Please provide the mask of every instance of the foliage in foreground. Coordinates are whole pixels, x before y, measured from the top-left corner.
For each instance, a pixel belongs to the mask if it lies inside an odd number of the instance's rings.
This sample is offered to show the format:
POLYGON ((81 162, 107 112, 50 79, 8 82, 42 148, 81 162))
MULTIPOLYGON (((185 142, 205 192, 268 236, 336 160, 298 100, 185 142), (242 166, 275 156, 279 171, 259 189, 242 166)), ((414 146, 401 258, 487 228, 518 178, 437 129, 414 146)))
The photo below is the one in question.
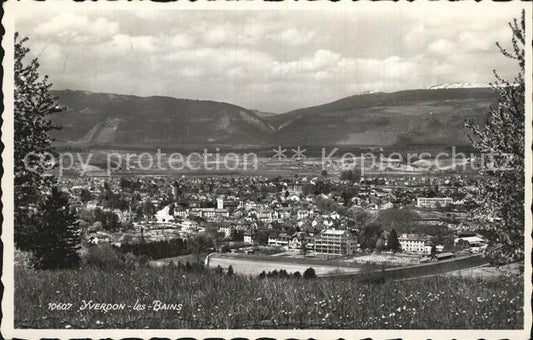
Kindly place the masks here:
POLYGON ((26 58, 30 51, 25 45, 28 39, 22 38, 16 32, 14 43, 14 130, 14 165, 15 233, 15 243, 17 247, 26 250, 32 247, 31 223, 28 219, 29 205, 37 203, 42 194, 48 192, 53 183, 53 178, 45 175, 46 169, 45 163, 46 155, 53 151, 50 144, 52 140, 48 133, 56 128, 50 120, 50 115, 61 111, 54 98, 49 93, 50 84, 47 76, 41 78, 39 74, 39 64, 37 58, 27 62, 26 58))
POLYGON ((68 198, 54 184, 54 178, 45 172, 55 167, 49 157, 54 150, 51 145, 52 139, 48 133, 56 128, 50 119, 50 115, 63 111, 49 92, 51 86, 46 75, 41 79, 39 72, 39 64, 37 58, 27 61, 30 49, 26 47, 27 38, 21 38, 16 32, 14 43, 14 139, 14 201, 15 205, 14 216, 15 221, 14 240, 17 248, 31 251, 33 256, 32 261, 33 266, 38 269, 63 268, 76 267, 79 263, 78 249, 80 245, 79 228, 74 215, 70 210, 68 198))
POLYGON ((32 271, 17 267, 15 273, 15 327, 20 328, 269 328, 352 328, 461 329, 517 329, 523 327, 523 277, 503 276, 497 280, 487 280, 450 277, 437 277, 372 285, 354 282, 346 279, 304 280, 273 278, 256 279, 236 275, 228 276, 215 270, 196 272, 174 267, 160 269, 143 267, 131 270, 108 271, 87 267, 82 270, 32 271), (149 306, 156 300, 169 304, 183 304, 180 311, 131 310, 113 311, 78 310, 83 300, 108 303, 145 304, 149 306), (67 311, 48 311, 48 304, 52 302, 73 303, 72 309, 67 311))
POLYGON ((35 220, 35 233, 40 238, 32 245, 33 253, 33 266, 37 269, 60 268, 71 268, 76 266, 80 263, 80 258, 78 252, 80 241, 80 234, 75 214, 71 212, 67 194, 53 186, 51 193, 39 204, 39 208, 35 220))
POLYGON ((485 126, 481 127, 469 120, 465 125, 471 129, 473 146, 482 154, 481 165, 487 180, 482 186, 484 200, 480 216, 497 217, 501 220, 497 223, 489 223, 489 227, 497 231, 503 246, 500 257, 510 262, 523 259, 524 255, 524 173, 525 121, 525 38, 526 34, 525 25, 525 11, 522 11, 521 18, 515 20, 509 24, 512 31, 512 49, 508 50, 503 48, 497 43, 498 48, 505 57, 517 61, 519 68, 519 74, 511 81, 504 80, 494 71, 497 80, 492 85, 493 89, 498 96, 498 106, 490 110, 485 126))

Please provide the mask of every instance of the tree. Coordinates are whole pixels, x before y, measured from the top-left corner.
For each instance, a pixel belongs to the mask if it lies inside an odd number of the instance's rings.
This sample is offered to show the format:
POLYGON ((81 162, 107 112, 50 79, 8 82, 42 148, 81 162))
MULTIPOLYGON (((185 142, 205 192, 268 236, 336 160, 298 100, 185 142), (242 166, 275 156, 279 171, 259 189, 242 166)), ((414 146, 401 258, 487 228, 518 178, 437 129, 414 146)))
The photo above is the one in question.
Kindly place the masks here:
POLYGON ((195 235, 189 239, 187 239, 187 248, 190 253, 195 254, 197 262, 199 263, 201 254, 209 250, 209 249, 212 245, 212 241, 207 235, 203 234, 199 234, 195 235))
POLYGON ((376 244, 375 250, 378 254, 379 253, 385 248, 385 241, 383 236, 381 236, 377 239, 376 244))
POLYGON ((15 33, 14 70, 14 173, 14 197, 15 209, 14 213, 15 223, 15 243, 18 248, 29 249, 32 245, 28 243, 32 238, 28 234, 33 228, 30 216, 31 206, 35 206, 40 196, 49 193, 54 182, 53 178, 45 173, 55 166, 51 162, 52 151, 51 144, 52 139, 48 133, 52 130, 58 129, 52 123, 49 116, 63 110, 56 104, 56 99, 50 95, 49 90, 52 84, 48 83, 48 77, 44 76, 41 80, 38 70, 39 66, 37 58, 33 59, 27 64, 24 60, 30 50, 25 45, 27 38, 20 39, 18 33, 15 33))
POLYGON ((311 267, 310 267, 304 271, 303 278, 306 279, 311 279, 316 278, 316 274, 314 269, 311 267))
POLYGON ((377 223, 372 223, 365 225, 359 236, 359 243, 361 249, 369 249, 373 250, 376 246, 378 240, 381 236, 383 234, 383 230, 381 225, 377 223))
POLYGON ((390 208, 379 211, 376 221, 380 223, 384 226, 386 230, 397 229, 400 233, 405 232, 410 232, 412 221, 418 216, 417 213, 409 209, 390 208))
POLYGON ((352 182, 360 182, 361 176, 361 170, 359 167, 355 167, 352 169, 350 169, 342 171, 340 175, 340 180, 346 180, 352 182))
POLYGON ((107 211, 103 213, 103 221, 102 221, 104 229, 109 230, 114 230, 118 229, 120 225, 118 215, 110 211, 107 211))
POLYGON ((231 240, 235 242, 242 242, 244 239, 244 233, 246 233, 242 230, 232 229, 231 234, 231 240))
POLYGON ((342 199, 345 206, 348 206, 350 202, 351 197, 350 196, 347 191, 343 190, 340 195, 342 199))
POLYGON ((264 227, 260 228, 259 228, 257 232, 257 242, 261 245, 267 245, 268 243, 268 239, 271 232, 270 230, 264 227))
POLYGON ((286 278, 290 276, 289 275, 288 273, 285 269, 281 269, 279 272, 279 276, 282 278, 286 278))
POLYGON ((84 203, 86 203, 92 199, 92 195, 90 191, 86 189, 82 189, 80 193, 80 200, 84 203))
POLYGON ((369 213, 362 209, 353 207, 346 211, 346 216, 352 220, 355 224, 355 226, 359 229, 363 228, 368 222, 371 218, 372 217, 369 213))
POLYGON ((483 128, 471 120, 465 124, 472 134, 470 138, 474 147, 481 153, 481 171, 487 179, 481 188, 484 195, 484 201, 478 212, 481 216, 500 217, 501 222, 488 224, 488 228, 497 230, 504 248, 503 254, 510 260, 523 260, 524 252, 524 159, 525 135, 525 84, 524 80, 525 66, 525 57, 524 48, 526 40, 525 19, 525 12, 523 9, 520 20, 515 18, 509 25, 512 31, 512 50, 505 49, 499 43, 495 43, 502 54, 506 57, 517 61, 519 68, 519 72, 512 82, 502 79, 498 73, 494 70, 496 81, 491 84, 493 90, 498 96, 498 107, 491 107, 486 122, 483 128))
POLYGON ((39 238, 32 246, 33 257, 32 262, 35 269, 42 269, 71 268, 78 265, 80 259, 78 253, 80 242, 80 231, 75 214, 71 213, 67 195, 54 187, 49 195, 40 202, 35 224, 36 228, 36 234, 39 238))
POLYGON ((399 251, 401 247, 400 246, 400 245, 397 234, 395 229, 392 229, 388 236, 387 243, 387 248, 395 253, 399 251))
POLYGON ((151 219, 155 213, 155 208, 153 204, 148 197, 147 197, 143 203, 142 208, 143 215, 148 219, 151 219))
POLYGON ((431 257, 434 258, 435 258, 437 253, 436 244, 434 243, 432 243, 431 248, 431 257))
POLYGON ((344 172, 343 170, 340 176, 340 180, 354 181, 354 179, 353 172, 350 170, 345 170, 344 172))
POLYGON ((169 205, 169 207, 168 214, 170 215, 174 215, 175 211, 175 204, 173 203, 169 205))
POLYGON ((301 241, 300 251, 301 249, 301 254, 303 254, 305 256, 307 253, 307 244, 305 240, 303 238, 301 241))

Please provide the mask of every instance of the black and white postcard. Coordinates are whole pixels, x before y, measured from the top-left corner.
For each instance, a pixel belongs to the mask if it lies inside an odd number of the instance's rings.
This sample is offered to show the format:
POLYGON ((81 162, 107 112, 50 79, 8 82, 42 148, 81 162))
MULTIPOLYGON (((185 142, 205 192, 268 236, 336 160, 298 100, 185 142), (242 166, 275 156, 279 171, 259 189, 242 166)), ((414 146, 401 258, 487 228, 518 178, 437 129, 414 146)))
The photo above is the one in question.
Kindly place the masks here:
POLYGON ((532 58, 532 6, 526 2, 479 2, 225 1, 190 2, 122 1, 74 2, 4 2, 3 36, 2 191, 3 293, 1 330, 4 338, 202 338, 427 339, 527 339, 531 329, 532 58))

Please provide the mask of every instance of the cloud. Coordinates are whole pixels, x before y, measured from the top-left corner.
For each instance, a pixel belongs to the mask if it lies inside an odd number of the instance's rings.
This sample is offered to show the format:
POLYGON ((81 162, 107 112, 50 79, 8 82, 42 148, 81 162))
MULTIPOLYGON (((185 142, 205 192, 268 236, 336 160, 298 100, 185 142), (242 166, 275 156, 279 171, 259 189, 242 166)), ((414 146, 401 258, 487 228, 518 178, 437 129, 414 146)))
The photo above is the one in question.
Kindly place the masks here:
POLYGON ((51 40, 59 44, 66 45, 84 45, 96 44, 107 40, 111 37, 119 32, 119 24, 104 17, 100 17, 90 18, 85 15, 81 15, 71 12, 64 12, 51 18, 47 21, 37 25, 33 30, 33 35, 38 38, 51 40))
POLYGON ((341 59, 341 55, 325 50, 317 50, 312 57, 307 57, 296 61, 284 62, 274 62, 273 67, 273 73, 277 75, 286 75, 306 73, 312 73, 329 68, 335 67, 341 59))
POLYGON ((168 47, 171 48, 188 48, 190 47, 194 44, 195 40, 191 35, 178 33, 168 38, 168 47))
POLYGON ((429 52, 438 55, 446 55, 452 53, 456 48, 455 44, 451 41, 447 39, 439 39, 429 44, 428 49, 429 52))
POLYGON ((231 22, 227 22, 220 24, 213 24, 209 25, 203 24, 198 27, 192 29, 195 35, 200 35, 204 43, 208 46, 216 47, 219 46, 254 46, 260 43, 264 36, 264 28, 256 23, 246 23, 241 25, 231 22))
POLYGON ((132 36, 125 34, 118 34, 113 36, 109 46, 121 54, 130 53, 135 51, 145 53, 154 53, 160 44, 155 37, 147 36, 132 36))
POLYGON ((270 35, 270 39, 277 40, 284 45, 295 46, 300 46, 308 43, 315 37, 316 33, 312 30, 308 31, 307 30, 292 28, 284 30, 278 35, 270 35))
POLYGON ((497 11, 460 13, 456 11, 405 11, 399 10, 379 12, 368 10, 349 13, 345 10, 301 11, 295 16, 293 11, 166 11, 152 10, 148 12, 126 11, 115 12, 68 10, 61 12, 45 10, 41 13, 21 13, 16 22, 17 30, 30 37, 31 56, 38 56, 43 74, 48 74, 56 87, 141 95, 166 95, 178 97, 220 100, 267 111, 285 111, 299 107, 319 104, 363 91, 393 91, 411 88, 419 88, 446 82, 490 82, 494 67, 506 77, 516 71, 513 62, 501 57, 494 44, 497 40, 508 46, 510 32, 506 24, 520 11, 501 8, 497 11))

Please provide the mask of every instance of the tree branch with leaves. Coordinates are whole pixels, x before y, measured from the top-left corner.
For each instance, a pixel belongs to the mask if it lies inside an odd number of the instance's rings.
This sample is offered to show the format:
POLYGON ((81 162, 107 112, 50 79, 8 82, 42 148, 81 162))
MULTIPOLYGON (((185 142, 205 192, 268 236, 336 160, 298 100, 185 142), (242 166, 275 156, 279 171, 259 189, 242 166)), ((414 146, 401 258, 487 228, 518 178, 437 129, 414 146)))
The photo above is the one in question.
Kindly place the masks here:
POLYGON ((509 23, 512 33, 512 49, 504 49, 499 42, 495 44, 504 56, 518 62, 519 71, 512 82, 504 79, 494 70, 496 81, 491 83, 491 87, 498 97, 498 103, 496 107, 491 107, 485 125, 481 126, 472 121, 467 121, 466 126, 473 132, 470 136, 473 145, 481 155, 480 159, 481 173, 486 176, 486 181, 481 188, 484 194, 484 201, 478 215, 490 218, 487 222, 488 229, 493 229, 498 233, 503 246, 501 254, 508 261, 521 260, 524 255, 524 185, 525 181, 524 168, 525 136, 525 85, 524 81, 525 63, 525 11, 522 11, 521 18, 509 23))
POLYGON ((35 269, 67 268, 77 266, 79 262, 78 250, 80 243, 79 226, 75 214, 71 211, 68 196, 55 186, 55 177, 49 172, 54 166, 52 159, 48 159, 54 151, 51 144, 52 139, 48 132, 58 129, 49 117, 63 110, 49 91, 52 86, 45 75, 42 79, 39 74, 39 63, 37 57, 27 62, 26 58, 31 50, 26 45, 28 38, 21 38, 16 32, 14 42, 14 154, 14 183, 15 223, 14 230, 16 248, 33 252, 32 262, 35 269))

